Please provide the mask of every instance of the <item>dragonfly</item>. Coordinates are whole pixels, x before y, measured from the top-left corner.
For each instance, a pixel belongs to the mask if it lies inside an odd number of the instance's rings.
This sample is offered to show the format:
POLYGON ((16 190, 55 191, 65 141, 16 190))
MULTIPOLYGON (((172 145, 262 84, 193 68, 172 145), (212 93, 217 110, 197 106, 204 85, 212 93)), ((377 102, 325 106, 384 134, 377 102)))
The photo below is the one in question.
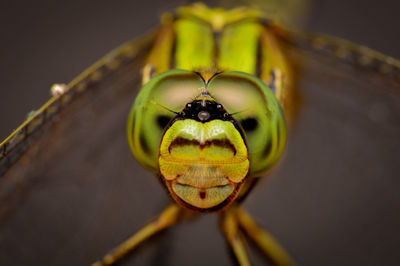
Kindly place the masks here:
MULTIPOLYGON (((108 128, 121 128, 119 122, 102 128, 101 119, 116 120, 112 112, 129 114, 126 134, 131 152, 140 165, 158 177, 173 202, 158 217, 101 259, 95 265, 113 264, 155 234, 193 216, 217 213, 220 217, 220 227, 240 265, 250 265, 250 260, 246 250, 245 235, 254 242, 275 265, 292 265, 296 263, 272 235, 257 225, 253 219, 240 205, 265 174, 278 162, 285 148, 287 128, 296 123, 299 100, 295 71, 301 66, 299 56, 286 47, 296 47, 332 57, 394 80, 399 70, 399 61, 341 40, 292 32, 268 20, 261 12, 251 9, 212 9, 200 4, 177 9, 174 14, 163 16, 162 26, 147 37, 124 45, 112 52, 66 86, 56 84, 52 90, 55 96, 18 128, 1 146, 1 174, 8 176, 34 176, 47 182, 46 175, 70 178, 70 168, 78 167, 84 177, 125 175, 127 165, 118 169, 105 162, 116 156, 127 147, 114 140, 115 136, 108 128), (65 133, 78 122, 51 123, 66 116, 71 105, 82 107, 84 97, 92 99, 92 105, 80 121, 82 131, 90 120, 98 119, 95 126, 86 129, 93 137, 82 142, 82 132, 75 131, 66 137, 65 133), (137 84, 141 89, 129 111, 126 106, 131 105, 131 99, 112 94, 105 88, 120 87, 118 93, 123 96, 132 90, 132 84, 137 84), (88 147, 85 158, 80 158, 71 149, 81 150, 83 143, 88 147), (67 153, 72 155, 68 160, 55 161, 50 158, 60 158, 67 153), (114 106, 110 114, 98 106, 114 106), (29 166, 15 168, 17 159, 29 166), (125 104, 117 106, 112 104, 117 98, 125 104), (142 72, 141 78, 132 74, 133 70, 142 72), (49 133, 38 134, 47 126, 49 133), (39 147, 52 147, 49 151, 39 147), (31 146, 27 145, 28 141, 35 143, 31 146), (105 165, 97 165, 100 160, 105 165)), ((379 108, 370 114, 376 120, 383 119, 379 108)), ((15 190, 20 189, 10 178, 4 180, 15 190)), ((13 203, 8 196, 7 204, 13 203)), ((70 110, 69 115, 77 114, 70 110)))
POLYGON ((143 86, 134 103, 128 119, 127 136, 133 155, 142 166, 157 175, 176 203, 165 209, 156 220, 146 226, 94 265, 110 265, 150 236, 179 222, 185 209, 201 212, 218 211, 221 217, 221 228, 240 265, 250 265, 241 234, 243 230, 278 265, 293 265, 292 259, 270 234, 258 227, 251 217, 235 203, 244 199, 259 178, 263 176, 280 158, 286 141, 286 130, 284 110, 289 117, 288 106, 292 106, 289 100, 291 79, 287 62, 271 29, 262 14, 254 9, 235 9, 231 10, 213 9, 198 4, 193 6, 179 8, 174 18, 166 18, 155 40, 154 47, 150 52, 143 71, 143 86))

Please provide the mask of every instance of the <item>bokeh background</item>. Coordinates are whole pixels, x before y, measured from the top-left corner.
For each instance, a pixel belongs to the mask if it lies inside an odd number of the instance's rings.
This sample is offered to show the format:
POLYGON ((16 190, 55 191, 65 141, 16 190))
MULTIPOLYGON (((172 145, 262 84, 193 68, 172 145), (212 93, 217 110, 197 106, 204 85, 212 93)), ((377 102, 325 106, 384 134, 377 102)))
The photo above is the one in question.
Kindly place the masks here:
MULTIPOLYGON (((160 14, 188 1, 171 0, 167 1, 146 1, 130 0, 109 1, 105 0, 89 1, 51 1, 47 0, 25 1, 3 0, 0 3, 0 133, 0 140, 4 138, 23 121, 27 113, 40 107, 49 97, 49 88, 54 83, 66 83, 106 53, 125 41, 141 35, 158 24, 160 14)), ((303 29, 313 32, 335 35, 372 48, 400 59, 400 38, 398 32, 400 24, 400 2, 395 0, 375 1, 351 0, 344 1, 326 0, 312 1, 303 29)), ((207 1, 214 4, 218 1, 207 1)))
MULTIPOLYGON (((302 95, 306 103, 300 115, 297 129, 290 139, 287 152, 277 169, 271 173, 269 182, 261 182, 245 202, 245 207, 261 221, 297 259, 300 265, 398 265, 399 257, 398 253, 400 213, 398 149, 400 151, 400 101, 397 87, 383 78, 326 58, 315 56, 305 65, 308 70, 302 77, 302 95)), ((49 133, 57 133, 41 139, 38 155, 31 160, 21 159, 2 181, 18 182, 18 177, 29 164, 31 170, 26 177, 28 185, 19 201, 0 226, 0 265, 86 265, 114 246, 161 210, 169 199, 152 175, 141 168, 133 159, 127 146, 124 130, 128 105, 133 97, 106 97, 105 88, 113 86, 101 81, 102 90, 92 90, 75 102, 76 109, 70 108, 58 117, 61 121, 49 133), (107 121, 93 110, 102 110, 109 115, 107 121), (97 145, 103 139, 114 142, 110 146, 97 145), (119 112, 124 115, 112 116, 103 109, 119 112), (115 99, 122 101, 126 106, 111 105, 115 99), (113 108, 102 107, 103 102, 110 104, 113 108)), ((158 24, 160 14, 186 1, 84 1, 70 1, 62 3, 41 0, 33 2, 5 1, 0 2, 0 23, 1 31, 0 54, 1 109, 0 138, 4 137, 23 120, 28 112, 41 106, 49 96, 49 87, 55 82, 68 82, 100 57, 123 42, 140 35, 158 24)), ((359 1, 314 1, 303 27, 307 30, 341 37, 400 58, 400 42, 396 29, 399 24, 398 12, 400 5, 394 1, 371 2, 359 1)), ((148 245, 135 256, 121 265, 230 265, 223 240, 216 227, 216 216, 205 215, 190 223, 183 223, 148 245)), ((257 254, 251 253, 260 266, 264 264, 257 254)), ((29 151, 35 156, 35 148, 29 151)))

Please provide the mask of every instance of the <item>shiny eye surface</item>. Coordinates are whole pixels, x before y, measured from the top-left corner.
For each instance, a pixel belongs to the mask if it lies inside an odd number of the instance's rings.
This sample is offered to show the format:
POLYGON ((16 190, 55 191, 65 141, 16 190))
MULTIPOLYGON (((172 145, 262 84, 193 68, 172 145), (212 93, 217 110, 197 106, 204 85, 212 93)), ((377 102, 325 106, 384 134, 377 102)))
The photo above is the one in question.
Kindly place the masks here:
POLYGON ((217 102, 221 103, 226 109, 241 125, 245 133, 251 160, 250 175, 261 175, 277 162, 285 146, 286 136, 286 131, 284 118, 279 104, 274 94, 269 87, 256 77, 242 72, 224 72, 215 76, 208 84, 208 89, 211 95, 215 98, 217 102))
POLYGON ((181 111, 187 103, 201 93, 205 86, 203 80, 194 72, 182 70, 171 70, 156 76, 143 86, 136 98, 131 110, 128 120, 127 135, 129 144, 133 154, 140 164, 150 171, 154 172, 158 172, 158 161, 159 145, 164 131, 170 120, 175 116, 175 112, 181 111))
POLYGON ((258 125, 258 121, 254 118, 248 118, 241 121, 240 122, 241 125, 246 132, 250 132, 255 130, 256 129, 258 125))
POLYGON ((167 126, 169 122, 169 121, 173 118, 165 115, 160 115, 158 116, 157 117, 157 123, 161 129, 163 129, 167 126))

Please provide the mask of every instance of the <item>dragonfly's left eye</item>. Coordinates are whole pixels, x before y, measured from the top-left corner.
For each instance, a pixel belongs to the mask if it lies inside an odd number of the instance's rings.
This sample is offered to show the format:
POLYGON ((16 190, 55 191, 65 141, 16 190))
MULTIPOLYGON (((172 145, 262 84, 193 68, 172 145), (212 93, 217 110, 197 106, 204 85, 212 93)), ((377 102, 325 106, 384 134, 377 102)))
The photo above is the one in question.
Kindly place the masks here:
POLYGON ((165 129, 176 114, 173 110, 183 110, 188 102, 189 103, 204 90, 205 84, 201 77, 196 73, 189 71, 174 69, 157 75, 144 85, 134 102, 128 120, 127 132, 129 144, 133 154, 141 165, 157 174, 158 170, 158 163, 159 145, 165 129))
POLYGON ((246 132, 250 132, 256 130, 258 126, 258 121, 254 118, 248 118, 241 121, 240 122, 243 128, 246 132))
POLYGON ((235 120, 239 122, 244 131, 251 160, 250 169, 249 174, 255 176, 259 176, 266 172, 280 157, 284 147, 286 139, 285 121, 278 102, 272 90, 261 80, 254 76, 241 72, 223 72, 212 78, 208 83, 208 91, 232 116, 235 120))
POLYGON ((168 124, 171 119, 171 118, 165 115, 161 115, 157 116, 157 124, 158 124, 160 128, 164 129, 168 124))

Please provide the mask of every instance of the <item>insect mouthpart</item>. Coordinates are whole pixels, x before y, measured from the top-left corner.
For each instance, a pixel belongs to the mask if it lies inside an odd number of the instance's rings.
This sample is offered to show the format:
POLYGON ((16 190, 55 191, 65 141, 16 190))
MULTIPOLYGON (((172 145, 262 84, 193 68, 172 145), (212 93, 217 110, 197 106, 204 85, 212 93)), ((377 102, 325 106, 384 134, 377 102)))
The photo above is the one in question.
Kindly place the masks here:
POLYGON ((180 204, 186 207, 202 210, 213 210, 230 204, 236 197, 248 173, 249 163, 247 144, 242 132, 235 119, 225 110, 223 106, 210 97, 199 97, 187 104, 183 110, 177 115, 165 132, 161 141, 159 157, 159 167, 161 176, 172 197, 180 204))

